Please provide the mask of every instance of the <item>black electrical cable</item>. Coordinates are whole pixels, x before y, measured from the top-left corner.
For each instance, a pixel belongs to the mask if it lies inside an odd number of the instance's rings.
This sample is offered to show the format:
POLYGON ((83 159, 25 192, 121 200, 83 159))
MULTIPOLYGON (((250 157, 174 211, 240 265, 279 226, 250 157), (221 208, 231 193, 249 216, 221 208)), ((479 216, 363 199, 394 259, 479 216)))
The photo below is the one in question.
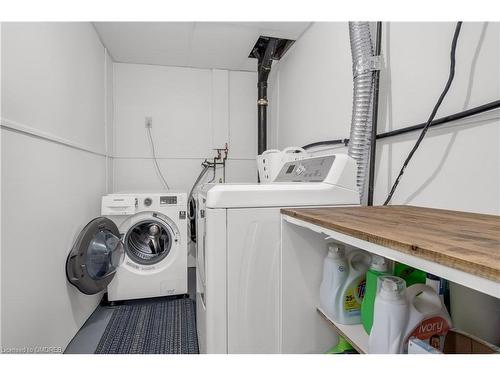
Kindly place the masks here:
POLYGON ((407 157, 392 187, 390 192, 385 200, 384 205, 386 205, 390 202, 395 191, 403 175, 405 170, 414 154, 425 136, 429 127, 433 120, 453 81, 455 73, 455 62, 456 48, 460 31, 463 22, 457 22, 452 42, 450 54, 450 70, 448 80, 443 91, 440 96, 434 107, 428 120, 415 144, 410 152, 407 157))
MULTIPOLYGON (((372 108, 372 125, 370 145, 369 168, 367 205, 372 207, 373 203, 375 176, 375 170, 376 148, 377 144, 376 142, 378 118, 379 98, 380 74, 380 69, 373 72, 373 85, 372 108)), ((380 56, 381 52, 382 36, 382 22, 378 21, 377 23, 375 49, 375 56, 380 56)))

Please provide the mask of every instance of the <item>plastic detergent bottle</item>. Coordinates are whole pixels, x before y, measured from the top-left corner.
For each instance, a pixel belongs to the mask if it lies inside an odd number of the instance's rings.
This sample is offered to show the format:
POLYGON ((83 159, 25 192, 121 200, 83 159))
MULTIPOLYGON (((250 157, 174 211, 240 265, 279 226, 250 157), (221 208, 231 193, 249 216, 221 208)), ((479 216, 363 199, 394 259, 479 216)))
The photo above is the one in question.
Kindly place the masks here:
POLYGON ((407 352, 408 341, 410 337, 415 337, 442 351, 444 346, 444 338, 450 327, 452 327, 452 321, 443 301, 433 288, 430 285, 416 284, 408 288, 406 293, 409 307, 409 315, 407 327, 402 347, 402 351, 407 352))
POLYGON ((353 347, 343 336, 339 335, 339 339, 337 345, 334 346, 325 353, 327 354, 356 354, 358 353, 353 347))
POLYGON ((374 312, 374 321, 369 339, 369 353, 381 353, 394 354, 407 352, 408 341, 410 337, 415 337, 442 351, 444 343, 444 337, 452 324, 447 310, 439 296, 431 286, 420 284, 414 284, 405 290, 402 279, 392 276, 384 276, 379 278, 379 291, 376 297, 374 312))
POLYGON ((336 315, 335 310, 336 306, 340 304, 336 301, 339 299, 339 290, 346 280, 348 273, 348 267, 347 260, 345 256, 345 250, 343 246, 333 243, 328 243, 328 252, 324 261, 322 282, 320 286, 320 306, 329 317, 333 317, 336 315))
POLYGON ((366 272, 371 262, 371 257, 367 252, 360 250, 353 250, 347 255, 348 273, 344 283, 340 289, 338 297, 336 302, 338 303, 333 315, 333 318, 341 324, 357 324, 361 323, 361 303, 365 292, 366 276, 366 272))
POLYGON ((372 254, 370 267, 366 274, 366 291, 361 306, 361 320, 365 330, 369 335, 373 322, 373 314, 375 299, 377 292, 377 284, 380 276, 385 276, 389 275, 389 264, 388 260, 378 255, 372 254))
POLYGON ((407 288, 412 285, 418 283, 425 284, 426 282, 426 273, 422 271, 412 267, 406 265, 401 263, 396 263, 394 269, 394 275, 401 278, 405 280, 407 288))
POLYGON ((374 319, 369 338, 369 353, 388 354, 395 354, 400 353, 408 321, 409 310, 408 301, 406 297, 406 282, 401 278, 393 276, 381 276, 378 281, 377 293, 374 305, 374 319))

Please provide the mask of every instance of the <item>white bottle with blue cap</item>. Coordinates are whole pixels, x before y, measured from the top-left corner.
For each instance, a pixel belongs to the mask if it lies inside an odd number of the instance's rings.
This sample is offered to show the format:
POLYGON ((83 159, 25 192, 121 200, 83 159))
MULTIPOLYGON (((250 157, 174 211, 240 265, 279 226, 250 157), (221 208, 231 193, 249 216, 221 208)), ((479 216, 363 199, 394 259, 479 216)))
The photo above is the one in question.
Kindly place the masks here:
POLYGON ((340 289, 344 284, 348 274, 348 264, 345 254, 345 250, 343 246, 335 243, 328 243, 328 252, 324 261, 322 282, 320 286, 320 306, 330 319, 336 317, 336 308, 341 304, 337 301, 342 297, 339 294, 340 289))

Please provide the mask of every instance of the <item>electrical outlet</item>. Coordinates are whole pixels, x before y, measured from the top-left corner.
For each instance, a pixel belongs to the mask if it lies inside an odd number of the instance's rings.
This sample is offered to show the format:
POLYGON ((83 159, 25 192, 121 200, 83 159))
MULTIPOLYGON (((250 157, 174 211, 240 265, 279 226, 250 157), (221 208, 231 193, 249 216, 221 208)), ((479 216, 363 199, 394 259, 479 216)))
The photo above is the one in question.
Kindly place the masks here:
POLYGON ((152 117, 147 116, 146 118, 145 116, 145 127, 148 128, 152 128, 152 117))

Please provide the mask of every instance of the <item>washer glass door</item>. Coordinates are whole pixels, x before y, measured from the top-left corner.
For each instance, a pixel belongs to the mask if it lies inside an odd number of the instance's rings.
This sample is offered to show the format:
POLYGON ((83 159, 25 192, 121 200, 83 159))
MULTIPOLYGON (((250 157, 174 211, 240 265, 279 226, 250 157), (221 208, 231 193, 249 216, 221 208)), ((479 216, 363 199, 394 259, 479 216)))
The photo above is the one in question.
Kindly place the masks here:
POLYGON ((120 234, 118 229, 114 222, 107 218, 99 217, 89 222, 80 233, 66 261, 66 273, 68 281, 80 290, 83 294, 95 294, 104 290, 114 277, 116 270, 124 260, 124 249, 123 244, 120 239, 120 234))

